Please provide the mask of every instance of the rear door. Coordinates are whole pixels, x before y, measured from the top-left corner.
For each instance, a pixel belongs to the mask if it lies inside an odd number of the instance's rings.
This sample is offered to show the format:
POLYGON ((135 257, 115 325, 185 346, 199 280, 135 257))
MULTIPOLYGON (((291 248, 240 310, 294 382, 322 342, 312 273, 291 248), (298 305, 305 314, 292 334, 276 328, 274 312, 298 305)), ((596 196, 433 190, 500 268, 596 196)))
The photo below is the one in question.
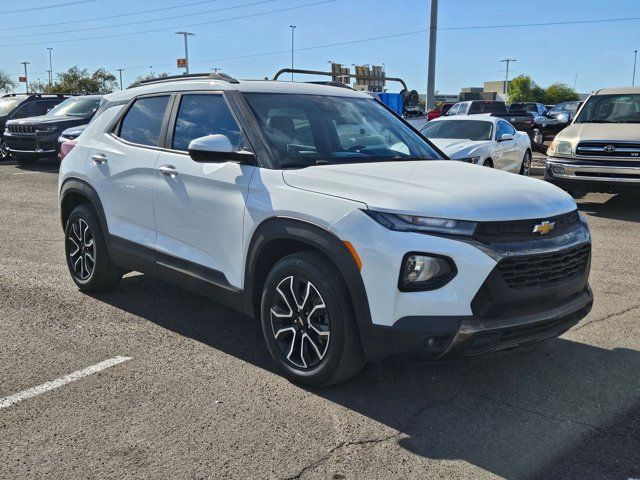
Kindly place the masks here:
POLYGON ((184 93, 177 96, 171 122, 169 126, 165 148, 157 159, 154 186, 154 206, 157 235, 156 246, 159 266, 192 274, 217 285, 240 287, 242 279, 243 222, 250 180, 256 167, 225 161, 210 163, 198 163, 189 156, 187 149, 193 139, 214 134, 221 134, 227 137, 236 151, 244 149, 249 145, 223 94, 209 91, 184 93))
POLYGON ((113 128, 103 134, 90 150, 86 173, 101 199, 110 235, 150 248, 155 247, 155 222, 153 210, 153 181, 156 161, 165 135, 169 109, 173 97, 168 94, 141 96, 131 102, 113 128))

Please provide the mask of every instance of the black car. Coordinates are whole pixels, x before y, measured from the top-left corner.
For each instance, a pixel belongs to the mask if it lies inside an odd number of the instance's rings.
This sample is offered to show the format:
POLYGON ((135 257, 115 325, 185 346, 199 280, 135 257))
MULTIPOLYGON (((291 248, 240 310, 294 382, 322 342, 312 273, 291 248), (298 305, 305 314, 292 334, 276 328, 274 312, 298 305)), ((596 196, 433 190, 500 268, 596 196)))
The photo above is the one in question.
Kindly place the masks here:
POLYGON ((7 158, 9 156, 3 136, 7 120, 17 119, 45 115, 46 113, 69 97, 69 95, 54 94, 50 95, 46 94, 8 94, 0 97, 0 160, 7 158))
POLYGON ((57 158, 59 151, 58 138, 62 132, 70 127, 78 126, 87 124, 99 108, 103 95, 88 95, 68 98, 44 115, 17 120, 11 120, 7 121, 4 137, 8 152, 18 163, 33 163, 42 158, 57 158))

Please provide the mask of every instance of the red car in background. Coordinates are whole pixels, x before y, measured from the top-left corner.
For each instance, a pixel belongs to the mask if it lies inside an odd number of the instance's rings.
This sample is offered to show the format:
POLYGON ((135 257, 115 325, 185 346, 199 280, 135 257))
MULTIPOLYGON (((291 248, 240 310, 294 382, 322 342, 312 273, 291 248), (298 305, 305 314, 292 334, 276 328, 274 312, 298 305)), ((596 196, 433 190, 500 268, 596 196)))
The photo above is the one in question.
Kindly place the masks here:
POLYGON ((433 109, 428 111, 427 114, 427 121, 429 121, 439 117, 446 114, 451 107, 456 103, 453 102, 444 102, 439 109, 433 109))

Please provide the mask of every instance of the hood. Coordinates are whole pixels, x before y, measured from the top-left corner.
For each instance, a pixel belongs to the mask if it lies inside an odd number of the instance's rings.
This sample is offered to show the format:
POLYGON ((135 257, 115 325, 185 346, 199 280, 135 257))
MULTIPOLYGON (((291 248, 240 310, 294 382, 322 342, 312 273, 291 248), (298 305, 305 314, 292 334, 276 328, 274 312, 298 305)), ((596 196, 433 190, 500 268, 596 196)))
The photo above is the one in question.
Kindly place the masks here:
POLYGON ((88 120, 84 117, 70 116, 63 116, 43 115, 41 116, 37 116, 14 120, 10 120, 6 123, 9 125, 32 125, 55 124, 59 124, 66 127, 85 124, 88 120))
POLYGON ((604 123, 575 123, 562 130, 556 137, 557 139, 576 143, 579 141, 640 141, 640 124, 632 124, 614 123, 610 124, 604 123))
POLYGON ((429 140, 433 143, 450 158, 454 159, 458 159, 467 157, 477 148, 489 145, 493 142, 489 140, 485 141, 474 141, 466 139, 457 139, 435 138, 437 139, 430 138, 429 140))
POLYGON ((546 182, 480 166, 446 160, 432 161, 387 162, 337 165, 321 165, 298 169, 283 170, 284 181, 292 187, 348 199, 364 203, 372 210, 474 221, 496 221, 541 218, 562 214, 577 209, 574 200, 565 192, 546 182))

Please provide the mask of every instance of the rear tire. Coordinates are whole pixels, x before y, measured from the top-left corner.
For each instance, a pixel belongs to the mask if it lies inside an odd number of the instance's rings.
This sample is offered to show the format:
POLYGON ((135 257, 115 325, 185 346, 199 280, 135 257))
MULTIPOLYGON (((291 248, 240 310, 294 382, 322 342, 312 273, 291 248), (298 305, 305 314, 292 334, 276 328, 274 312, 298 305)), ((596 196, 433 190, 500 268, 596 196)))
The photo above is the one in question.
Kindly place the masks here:
POLYGON ((290 380, 307 386, 320 387, 345 381, 359 372, 366 362, 360 341, 355 317, 345 282, 333 264, 323 256, 315 252, 307 251, 286 256, 276 263, 267 277, 263 288, 261 306, 261 324, 266 343, 272 358, 290 380))
POLYGON ((69 271, 76 285, 84 292, 102 292, 112 290, 120 281, 124 272, 112 262, 107 249, 105 239, 97 216, 92 207, 87 204, 82 204, 74 208, 69 216, 65 229, 65 254, 69 271))

